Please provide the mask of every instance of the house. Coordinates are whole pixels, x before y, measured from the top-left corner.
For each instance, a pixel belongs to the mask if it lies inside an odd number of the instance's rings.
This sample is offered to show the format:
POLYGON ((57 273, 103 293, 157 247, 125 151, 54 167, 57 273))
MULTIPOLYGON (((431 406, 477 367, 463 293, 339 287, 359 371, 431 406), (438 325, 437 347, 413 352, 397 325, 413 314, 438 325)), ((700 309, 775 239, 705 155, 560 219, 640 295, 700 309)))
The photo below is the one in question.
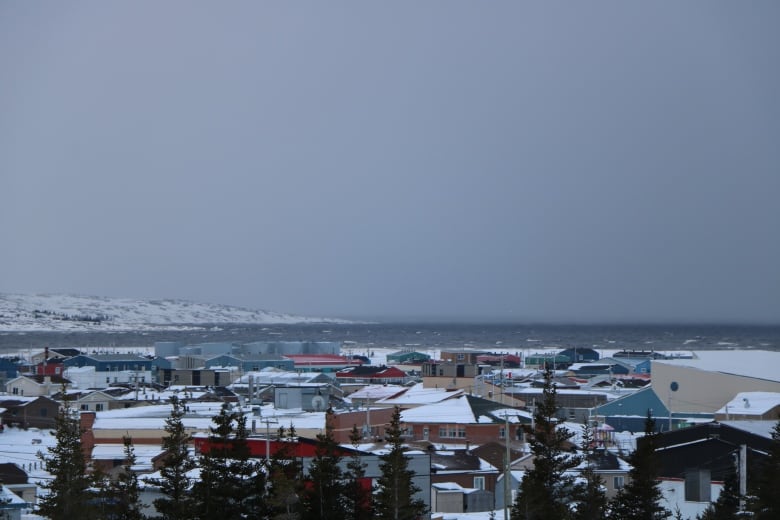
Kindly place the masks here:
MULTIPOLYGON (((343 392, 337 380, 331 376, 324 373, 314 372, 294 372, 268 368, 259 371, 247 373, 243 375, 232 384, 227 387, 238 395, 246 397, 250 404, 258 404, 264 402, 276 402, 276 389, 308 388, 309 390, 299 392, 300 396, 290 398, 291 393, 287 392, 287 404, 283 407, 288 408, 296 407, 291 403, 298 402, 299 406, 309 405, 317 389, 321 389, 320 395, 332 396, 338 399, 343 398, 343 392), (308 399, 304 399, 304 394, 309 394, 308 399)), ((277 404, 282 405, 281 399, 277 404)))
POLYGON ((0 482, 9 490, 29 504, 35 504, 37 500, 37 485, 28 481, 28 474, 24 470, 14 463, 0 463, 0 482))
POLYGON ((309 372, 324 372, 328 373, 341 371, 354 366, 359 366, 363 364, 361 360, 334 354, 286 354, 285 357, 294 363, 293 369, 296 371, 309 372))
MULTIPOLYGON (((684 517, 696 518, 711 502, 716 501, 727 476, 735 471, 744 456, 746 486, 750 485, 754 469, 765 460, 772 444, 771 432, 777 421, 732 421, 727 423, 711 422, 662 433, 656 439, 656 455, 659 465, 660 488, 670 510, 679 508, 684 517)), ((637 445, 647 442, 643 438, 637 438, 637 445)))
POLYGON ((412 351, 398 351, 386 355, 387 364, 419 364, 430 360, 430 355, 423 353, 412 351))
POLYGON ((22 375, 10 380, 6 384, 6 388, 8 393, 14 396, 24 396, 28 397, 41 396, 49 396, 61 390, 63 386, 70 385, 71 381, 60 376, 28 375, 22 375))
POLYGON ((715 421, 744 420, 776 420, 780 415, 780 393, 772 392, 740 392, 720 409, 715 412, 715 421))
POLYGON ((472 500, 477 496, 487 498, 483 502, 484 508, 476 503, 468 504, 469 500, 461 500, 460 510, 451 510, 437 509, 443 512, 472 512, 492 510, 494 502, 495 485, 500 469, 485 461, 469 449, 436 450, 435 445, 431 444, 429 452, 431 457, 431 484, 456 484, 458 488, 479 490, 485 493, 474 496, 472 500))
POLYGON ((396 367, 378 366, 355 366, 341 370, 336 373, 336 379, 341 383, 401 384, 408 382, 409 378, 406 373, 396 367))
POLYGON ((36 364, 54 362, 60 362, 64 360, 81 354, 81 350, 70 348, 50 348, 46 347, 43 352, 39 352, 31 356, 31 363, 36 364))
POLYGON ((493 493, 477 488, 465 488, 454 482, 448 482, 444 483, 433 483, 431 487, 431 512, 453 513, 457 513, 489 511, 493 510, 494 498, 493 493))
POLYGON ((83 411, 93 411, 98 412, 118 407, 117 405, 112 406, 113 403, 119 403, 115 397, 104 392, 95 390, 79 394, 73 403, 74 408, 83 411))
POLYGON ((568 358, 571 363, 586 363, 599 361, 600 357, 599 353, 595 350, 591 348, 575 347, 565 349, 557 353, 557 356, 564 356, 568 358))
POLYGON ((505 368, 518 368, 522 365, 522 360, 520 356, 507 354, 486 354, 477 356, 476 360, 479 365, 489 365, 495 367, 503 366, 505 368))
POLYGON ((73 368, 94 367, 96 379, 103 388, 115 383, 143 383, 152 382, 157 366, 153 359, 134 354, 82 354, 63 360, 66 371, 73 368))
POLYGON ((489 352, 463 348, 465 349, 444 350, 441 352, 440 357, 442 361, 450 363, 470 365, 474 365, 478 364, 478 356, 491 354, 489 352))
POLYGON ((0 514, 4 519, 11 520, 21 520, 22 516, 22 511, 29 508, 29 504, 11 490, 7 486, 0 484, 0 514))
MULTIPOLYGON (((613 498, 617 493, 628 481, 628 475, 631 469, 630 465, 612 451, 604 449, 598 449, 586 459, 582 461, 577 467, 567 472, 570 476, 579 477, 581 471, 590 466, 596 474, 601 477, 607 499, 613 498)), ((510 504, 514 502, 525 471, 533 467, 534 456, 529 454, 514 461, 509 472, 509 485, 504 489, 504 483, 505 473, 499 476, 496 484, 499 489, 509 491, 510 504)), ((502 491, 498 491, 496 495, 496 510, 505 508, 506 501, 502 491)))
POLYGON ((521 424, 531 424, 531 414, 493 401, 470 395, 464 395, 433 404, 421 406, 402 411, 401 418, 410 441, 429 441, 433 443, 462 444, 479 444, 506 438, 508 422, 510 442, 521 443, 523 439, 521 424))
POLYGON ((4 410, 0 413, 0 417, 3 425, 16 426, 23 428, 33 427, 42 428, 54 428, 56 419, 60 407, 59 403, 46 396, 40 396, 35 398, 31 398, 5 399, 0 401, 0 409, 4 410))
POLYGON ((423 384, 426 388, 464 389, 468 391, 473 391, 475 384, 475 378, 481 374, 482 370, 480 366, 476 364, 471 364, 448 361, 429 361, 421 364, 421 372, 423 384))
MULTIPOLYGON (((593 408, 608 402, 606 391, 571 389, 556 389, 556 402, 558 406, 558 418, 573 422, 581 423, 589 417, 593 408)), ((512 387, 505 390, 507 394, 525 403, 532 410, 536 403, 541 403, 543 398, 543 389, 534 387, 512 387)))
POLYGON ((217 365, 208 368, 170 369, 158 370, 158 383, 162 383, 166 381, 173 385, 198 386, 228 386, 237 380, 241 373, 241 369, 235 366, 222 367, 217 365))
POLYGON ((632 367, 619 361, 609 358, 605 358, 597 362, 591 362, 573 363, 568 367, 568 371, 575 377, 585 378, 600 375, 624 375, 628 374, 632 371, 632 367))
POLYGON ((362 438, 368 441, 381 438, 387 425, 390 421, 395 408, 390 407, 378 408, 369 406, 362 410, 338 411, 331 417, 331 424, 334 437, 337 442, 342 444, 350 442, 350 437, 353 427, 357 427, 362 434, 362 438))
POLYGON ((564 355, 548 353, 536 353, 525 356, 525 368, 530 368, 543 369, 548 367, 554 370, 561 370, 567 368, 572 363, 569 357, 564 355))

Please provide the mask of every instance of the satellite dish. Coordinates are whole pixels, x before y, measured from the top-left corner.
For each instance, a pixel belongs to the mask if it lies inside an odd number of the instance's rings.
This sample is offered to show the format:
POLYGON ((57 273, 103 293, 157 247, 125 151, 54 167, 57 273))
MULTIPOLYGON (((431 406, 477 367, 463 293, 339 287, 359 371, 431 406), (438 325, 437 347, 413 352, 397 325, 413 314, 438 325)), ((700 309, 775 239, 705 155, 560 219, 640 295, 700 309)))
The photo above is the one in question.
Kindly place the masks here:
POLYGON ((325 409, 325 399, 322 395, 317 395, 312 398, 312 406, 315 411, 320 411, 325 409))

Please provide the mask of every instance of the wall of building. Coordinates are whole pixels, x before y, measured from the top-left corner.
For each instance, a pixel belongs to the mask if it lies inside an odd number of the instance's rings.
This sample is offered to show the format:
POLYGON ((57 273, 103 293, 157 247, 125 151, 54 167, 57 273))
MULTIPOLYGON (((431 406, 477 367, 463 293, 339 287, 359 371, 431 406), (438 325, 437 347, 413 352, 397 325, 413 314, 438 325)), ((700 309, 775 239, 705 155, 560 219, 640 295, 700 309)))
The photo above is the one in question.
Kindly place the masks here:
POLYGON ((731 400, 737 393, 755 391, 780 392, 780 382, 758 379, 750 377, 702 370, 695 368, 654 361, 652 365, 652 389, 661 401, 665 403, 672 413, 714 413, 731 400), (677 390, 672 392, 671 387, 673 382, 677 383, 677 390))

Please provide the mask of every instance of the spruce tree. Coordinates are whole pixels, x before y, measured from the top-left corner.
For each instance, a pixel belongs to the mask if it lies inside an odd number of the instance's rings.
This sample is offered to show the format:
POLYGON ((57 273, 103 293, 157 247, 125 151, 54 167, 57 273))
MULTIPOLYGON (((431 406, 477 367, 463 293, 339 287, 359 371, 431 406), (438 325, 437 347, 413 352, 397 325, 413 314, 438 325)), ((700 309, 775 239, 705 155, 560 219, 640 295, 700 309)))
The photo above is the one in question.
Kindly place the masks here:
POLYGON ((566 519, 571 517, 570 502, 580 493, 580 489, 575 483, 575 477, 571 471, 578 466, 582 458, 567 451, 567 443, 575 434, 564 427, 558 427, 558 414, 557 395, 552 372, 549 367, 545 369, 542 399, 534 414, 534 428, 530 435, 529 446, 534 457, 532 468, 526 471, 522 478, 516 500, 512 507, 511 520, 527 520, 566 519))
POLYGON ((339 446, 336 442, 333 433, 333 410, 329 408, 326 413, 324 433, 317 434, 317 445, 308 472, 307 487, 303 496, 302 510, 307 520, 334 520, 343 518, 346 504, 344 493, 343 473, 339 465, 340 459, 338 454, 339 446))
POLYGON ((414 472, 408 469, 409 457, 404 454, 407 450, 403 443, 403 431, 401 427, 401 410, 397 405, 394 410, 388 427, 385 432, 385 439, 389 448, 389 452, 380 456, 380 466, 381 475, 377 481, 377 491, 375 496, 374 513, 374 518, 385 520, 413 520, 423 515, 427 510, 425 502, 413 496, 421 490, 413 482, 414 472))
POLYGON ((302 517, 300 512, 301 506, 299 498, 303 491, 302 466, 301 462, 294 454, 294 444, 297 440, 297 435, 292 423, 287 431, 283 426, 278 429, 278 436, 281 446, 271 457, 268 467, 268 477, 269 483, 267 504, 269 508, 269 519, 274 520, 296 520, 302 517))
POLYGON ((575 508, 573 515, 573 520, 599 520, 605 517, 607 506, 607 500, 601 477, 594 471, 592 460, 595 455, 595 442, 592 425, 587 421, 582 425, 581 444, 584 465, 579 476, 585 483, 577 488, 575 508))
POLYGON ((618 493, 610 504, 610 513, 609 518, 613 520, 659 520, 668 518, 672 513, 661 505, 662 495, 657 478, 659 469, 656 451, 658 435, 655 430, 655 421, 649 411, 645 423, 644 437, 638 441, 636 450, 628 458, 628 462, 633 466, 628 475, 629 481, 618 493))
POLYGON ((755 476, 750 482, 750 499, 748 503, 748 510, 753 513, 755 520, 772 520, 780 518, 780 419, 772 430, 772 442, 769 450, 768 459, 756 467, 755 476))
MULTIPOLYGON (((360 454, 356 451, 347 464, 347 469, 345 475, 345 518, 348 520, 369 520, 373 517, 371 499, 371 491, 370 487, 365 486, 365 469, 366 465, 362 460, 360 454)), ((361 432, 354 424, 350 434, 350 441, 353 447, 357 450, 362 438, 361 432)))
POLYGON ((140 496, 140 488, 137 475, 132 469, 136 462, 136 458, 131 438, 124 435, 123 440, 125 458, 122 471, 114 481, 109 482, 106 492, 101 498, 104 503, 103 510, 104 517, 114 520, 141 520, 145 518, 141 511, 140 496))
POLYGON ((730 471, 726 477, 724 483, 724 487, 715 503, 709 505, 707 509, 702 514, 696 517, 699 520, 732 520, 740 516, 740 504, 741 498, 739 492, 739 488, 738 477, 736 471, 730 471))
POLYGON ((155 500, 153 504, 162 520, 189 520, 193 514, 193 505, 190 490, 192 481, 188 474, 197 466, 189 454, 189 444, 192 438, 186 431, 182 422, 185 412, 185 404, 175 396, 171 398, 172 411, 166 421, 165 430, 167 434, 162 440, 162 447, 165 453, 159 479, 146 479, 150 484, 158 486, 163 497, 155 500))
POLYGON ((56 446, 48 448, 48 455, 40 455, 44 469, 52 475, 52 479, 41 486, 48 492, 39 498, 36 513, 51 520, 92 519, 97 515, 96 498, 92 490, 95 481, 87 472, 86 460, 81 444, 81 432, 79 415, 70 406, 67 400, 60 409, 55 421, 56 446))
POLYGON ((254 470, 249 458, 249 450, 247 442, 246 419, 240 411, 234 412, 226 402, 218 414, 211 419, 215 426, 210 428, 207 444, 199 458, 199 464, 201 469, 200 478, 192 487, 197 506, 197 517, 202 520, 222 520, 226 518, 241 518, 247 515, 248 503, 251 491, 251 481, 254 470))

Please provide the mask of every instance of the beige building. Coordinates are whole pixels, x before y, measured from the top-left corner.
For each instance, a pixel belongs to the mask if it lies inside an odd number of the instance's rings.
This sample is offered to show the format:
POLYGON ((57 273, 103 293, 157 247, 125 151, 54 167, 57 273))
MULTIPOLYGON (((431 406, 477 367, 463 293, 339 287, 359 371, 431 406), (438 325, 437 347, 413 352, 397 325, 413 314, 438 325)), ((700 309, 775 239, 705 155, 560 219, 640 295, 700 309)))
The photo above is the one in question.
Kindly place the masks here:
POLYGON ((694 359, 652 360, 652 390, 665 403, 672 413, 715 413, 726 405, 740 392, 780 392, 780 352, 749 350, 713 350, 694 352, 694 359))

